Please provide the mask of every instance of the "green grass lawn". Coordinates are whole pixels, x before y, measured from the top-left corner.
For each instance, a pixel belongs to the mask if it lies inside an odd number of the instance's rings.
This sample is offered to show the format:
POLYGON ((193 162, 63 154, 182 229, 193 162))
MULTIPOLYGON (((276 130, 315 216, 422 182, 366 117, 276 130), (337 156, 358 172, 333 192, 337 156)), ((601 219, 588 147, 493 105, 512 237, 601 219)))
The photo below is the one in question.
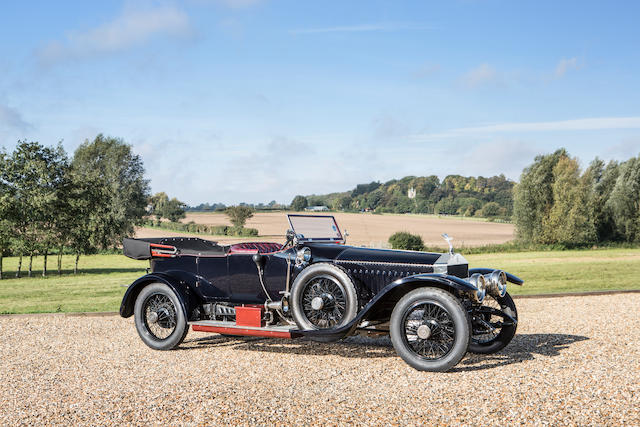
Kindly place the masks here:
POLYGON ((148 261, 136 261, 120 255, 93 255, 80 257, 79 270, 77 275, 73 275, 74 256, 64 256, 62 265, 63 269, 61 277, 56 273, 57 261, 55 256, 49 258, 47 278, 41 277, 43 262, 42 256, 34 260, 34 277, 30 278, 26 277, 28 258, 23 259, 23 277, 18 279, 14 278, 17 267, 17 258, 4 258, 4 279, 0 281, 0 313, 78 312, 89 311, 117 311, 126 288, 122 287, 131 283, 137 278, 145 274, 145 269, 149 266, 148 261))
MULTIPOLYGON (((0 282, 0 313, 78 312, 117 311, 126 288, 120 285, 127 285, 144 273, 149 262, 132 260, 121 255, 94 255, 81 257, 79 274, 72 275, 74 256, 63 257, 63 276, 57 276, 55 257, 50 258, 48 278, 41 278, 42 258, 38 257, 34 263, 34 277, 14 279, 18 258, 4 258, 5 279, 0 282)), ((640 289, 640 249, 602 249, 590 250, 506 253, 471 255, 467 256, 471 267, 487 267, 504 269, 524 279, 526 284, 522 287, 510 285, 508 290, 513 294, 533 294, 605 290, 640 289)), ((29 259, 23 261, 23 272, 29 259)))
POLYGON ((521 294, 534 294, 610 290, 640 289, 640 249, 598 249, 596 250, 582 250, 527 252, 469 255, 467 258, 471 267, 480 267, 499 268, 516 275, 525 281, 524 287, 509 285, 509 292, 516 295, 521 294))

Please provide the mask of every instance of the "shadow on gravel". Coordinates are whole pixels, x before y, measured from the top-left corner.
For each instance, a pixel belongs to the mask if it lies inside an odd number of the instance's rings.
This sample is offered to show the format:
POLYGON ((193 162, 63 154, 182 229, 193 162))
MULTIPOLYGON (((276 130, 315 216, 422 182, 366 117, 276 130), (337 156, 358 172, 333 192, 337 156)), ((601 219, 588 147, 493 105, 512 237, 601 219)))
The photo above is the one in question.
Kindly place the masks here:
MULTIPOLYGON (((279 353, 309 355, 336 355, 353 358, 371 358, 398 357, 388 337, 377 338, 353 337, 334 343, 319 343, 302 339, 294 340, 248 337, 234 337, 218 335, 212 335, 200 338, 187 339, 178 350, 191 350, 199 348, 231 347, 243 350, 271 353, 279 353)), ((535 355, 539 355, 551 357, 558 356, 562 350, 568 348, 571 344, 590 339, 585 336, 561 334, 517 334, 509 345, 499 353, 486 355, 478 355, 469 353, 463 360, 452 372, 476 371, 496 368, 535 359, 535 355)))
POLYGON ((561 334, 516 334, 511 343, 504 349, 498 353, 486 355, 469 354, 452 372, 485 370, 535 359, 535 355, 539 355, 552 357, 560 355, 561 350, 568 348, 571 344, 590 339, 585 336, 561 334))
POLYGON ((220 335, 213 335, 208 337, 189 339, 185 340, 182 346, 177 350, 188 350, 196 348, 217 347, 231 347, 243 350, 271 353, 281 353, 307 355, 335 355, 353 358, 370 358, 395 357, 396 353, 388 337, 378 338, 350 337, 342 341, 331 343, 320 343, 304 339, 291 340, 287 339, 244 337, 228 337, 220 335))

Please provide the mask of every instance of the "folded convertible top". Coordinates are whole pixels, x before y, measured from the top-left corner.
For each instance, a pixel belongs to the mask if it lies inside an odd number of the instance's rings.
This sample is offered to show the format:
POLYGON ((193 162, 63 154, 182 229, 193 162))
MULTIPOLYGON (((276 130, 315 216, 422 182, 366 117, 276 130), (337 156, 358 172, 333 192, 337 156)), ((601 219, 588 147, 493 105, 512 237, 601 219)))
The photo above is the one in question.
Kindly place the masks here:
POLYGON ((182 255, 187 256, 209 256, 224 255, 226 251, 225 247, 219 245, 215 242, 198 238, 180 237, 168 237, 164 238, 153 238, 137 239, 125 238, 123 241, 123 251, 124 255, 130 258, 141 260, 150 259, 154 257, 173 257, 182 255))

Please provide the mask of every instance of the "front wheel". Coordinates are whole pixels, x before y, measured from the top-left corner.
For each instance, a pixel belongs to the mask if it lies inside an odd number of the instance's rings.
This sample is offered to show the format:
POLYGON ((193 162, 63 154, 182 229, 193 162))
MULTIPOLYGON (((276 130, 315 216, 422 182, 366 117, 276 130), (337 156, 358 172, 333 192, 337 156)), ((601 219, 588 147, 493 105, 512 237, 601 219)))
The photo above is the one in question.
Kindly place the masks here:
POLYGON ((170 350, 176 348, 184 339, 189 329, 185 314, 177 296, 169 286, 163 283, 153 283, 144 287, 137 297, 134 309, 135 324, 139 335, 144 343, 155 350, 170 350))
POLYGON ((448 292, 434 288, 419 288, 408 293, 397 303, 392 313, 390 321, 390 330, 391 340, 396 351, 403 360, 415 369, 423 371, 446 371, 459 363, 467 351, 470 339, 470 323, 468 315, 461 303, 448 292))
POLYGON ((514 337, 517 329, 517 323, 512 322, 509 318, 501 315, 502 312, 517 322, 518 317, 515 303, 510 295, 507 293, 502 297, 496 297, 488 295, 481 306, 472 313, 473 317, 472 323, 473 327, 472 337, 469 349, 470 352, 481 354, 490 354, 498 352, 508 345, 514 337))

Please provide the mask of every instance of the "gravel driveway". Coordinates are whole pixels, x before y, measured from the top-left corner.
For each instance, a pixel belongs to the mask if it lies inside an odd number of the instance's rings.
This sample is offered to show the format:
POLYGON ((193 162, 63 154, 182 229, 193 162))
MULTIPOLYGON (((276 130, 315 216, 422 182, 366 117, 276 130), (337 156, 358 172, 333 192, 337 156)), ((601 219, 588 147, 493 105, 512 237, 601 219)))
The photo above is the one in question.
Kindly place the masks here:
POLYGON ((31 424, 158 424, 281 423, 294 424, 390 424, 547 424, 612 425, 640 423, 640 361, 639 294, 517 300, 521 322, 516 338, 502 353, 492 356, 467 356, 453 372, 442 374, 416 372, 397 357, 388 339, 353 338, 336 344, 249 338, 241 340, 190 332, 180 350, 165 352, 150 351, 138 338, 132 320, 117 317, 21 316, 0 316, 0 380, 0 425, 31 424))

